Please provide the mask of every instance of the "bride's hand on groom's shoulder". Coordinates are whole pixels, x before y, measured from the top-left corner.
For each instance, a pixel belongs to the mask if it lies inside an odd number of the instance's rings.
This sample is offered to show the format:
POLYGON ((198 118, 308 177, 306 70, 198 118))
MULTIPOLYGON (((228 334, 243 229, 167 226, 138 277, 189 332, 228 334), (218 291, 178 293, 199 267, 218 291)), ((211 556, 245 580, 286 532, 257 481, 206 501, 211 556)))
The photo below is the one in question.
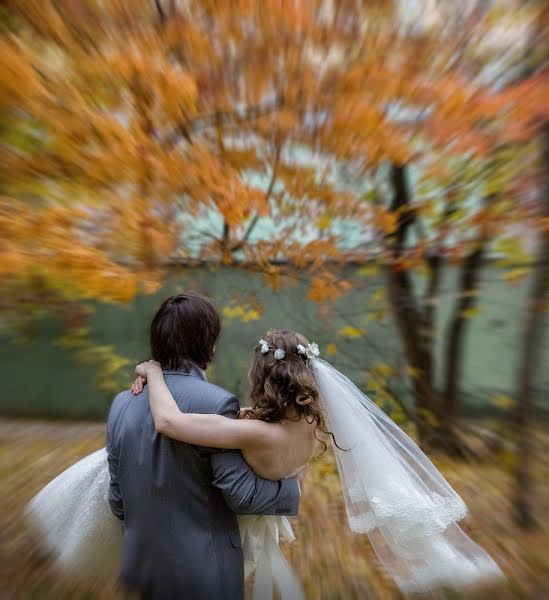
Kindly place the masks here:
POLYGON ((151 370, 155 370, 162 371, 160 363, 154 360, 149 360, 138 364, 135 369, 135 373, 136 375, 146 379, 151 371, 151 370))
POLYGON ((131 390, 134 395, 139 395, 143 390, 144 386, 146 383, 146 378, 139 375, 137 375, 136 378, 131 387, 131 390))
POLYGON ((138 395, 142 392, 147 380, 148 374, 151 369, 157 369, 161 370, 161 366, 158 362, 153 360, 149 360, 138 364, 135 369, 136 378, 134 382, 131 387, 131 389, 134 395, 138 395))

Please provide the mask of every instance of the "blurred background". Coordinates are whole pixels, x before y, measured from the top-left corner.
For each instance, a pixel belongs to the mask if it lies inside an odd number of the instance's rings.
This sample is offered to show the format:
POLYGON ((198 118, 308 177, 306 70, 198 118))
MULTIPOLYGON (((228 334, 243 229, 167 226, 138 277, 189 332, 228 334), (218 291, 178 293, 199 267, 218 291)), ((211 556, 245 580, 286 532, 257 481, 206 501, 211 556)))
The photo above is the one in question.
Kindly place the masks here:
MULTIPOLYGON (((209 379, 247 399, 247 365, 254 345, 268 328, 292 328, 319 343, 322 355, 350 377, 425 449, 471 509, 463 528, 492 554, 509 578, 497 588, 435 594, 432 598, 549 598, 549 433, 549 335, 549 6, 546 0, 226 0, 5 0, 0 3, 0 265, 1 461, 3 598, 117 598, 113 582, 76 583, 55 572, 27 530, 21 511, 34 493, 74 461, 104 444, 104 422, 113 396, 130 385, 135 364, 148 358, 148 325, 162 299, 181 290, 198 290, 214 298, 223 316, 223 333, 209 379)), ((332 454, 328 452, 311 465, 299 520, 294 521, 298 541, 284 550, 312 599, 401 598, 394 585, 379 568, 366 538, 349 534, 332 454)))

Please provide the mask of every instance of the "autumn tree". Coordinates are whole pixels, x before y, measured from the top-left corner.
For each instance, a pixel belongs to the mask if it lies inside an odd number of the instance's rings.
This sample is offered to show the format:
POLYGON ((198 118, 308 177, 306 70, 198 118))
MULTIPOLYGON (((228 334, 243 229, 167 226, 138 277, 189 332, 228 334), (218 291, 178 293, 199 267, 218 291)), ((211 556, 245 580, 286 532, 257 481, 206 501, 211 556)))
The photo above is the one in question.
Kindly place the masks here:
POLYGON ((39 7, 30 0, 4 3, 0 90, 3 106, 1 129, 6 140, 1 156, 2 200, 0 207, 2 279, 7 289, 5 308, 19 312, 38 306, 62 310, 94 298, 122 301, 159 284, 167 264, 202 260, 238 264, 264 272, 275 290, 292 270, 311 275, 309 298, 328 305, 347 291, 336 270, 343 264, 378 257, 387 275, 387 294, 406 356, 417 409, 414 416, 423 434, 438 428, 453 447, 453 418, 458 412, 464 337, 475 303, 479 274, 490 240, 521 214, 499 192, 512 185, 513 177, 501 175, 516 158, 508 153, 509 142, 525 137, 525 88, 499 90, 484 79, 494 57, 479 43, 490 34, 493 18, 476 8, 459 14, 452 3, 439 3, 425 15, 409 13, 399 2, 332 1, 301 2, 239 0, 230 3, 211 0, 48 2, 39 7), (441 274, 445 264, 459 264, 462 274, 447 337, 445 390, 435 378, 436 302, 441 274), (346 219, 363 232, 363 245, 344 247, 336 225, 346 219), (440 188, 416 189, 409 183, 410 169, 418 168, 440 188), (422 299, 412 274, 422 268, 427 274, 427 289, 422 299), (466 208, 470 193, 480 196, 480 206, 466 208), (350 172, 352 183, 339 175, 350 172), (259 233, 265 223, 270 235, 259 233))
POLYGON ((468 58, 467 44, 477 43, 485 24, 475 12, 462 16, 453 11, 430 21, 398 19, 392 4, 336 4, 329 46, 317 48, 321 75, 312 113, 319 115, 312 138, 320 153, 345 166, 345 170, 355 181, 370 180, 362 197, 369 205, 364 224, 377 232, 377 247, 386 270, 389 300, 412 375, 418 424, 426 433, 439 428, 438 440, 459 453, 461 442, 454 436, 453 425, 459 404, 459 388, 465 335, 469 319, 474 315, 480 270, 493 237, 502 234, 512 219, 520 219, 520 210, 510 211, 504 192, 511 184, 517 166, 505 172, 514 161, 506 145, 508 140, 525 136, 519 127, 509 127, 509 119, 520 104, 519 94, 504 96, 481 80, 488 59, 475 57, 476 63, 468 58), (436 381, 435 355, 436 307, 442 270, 448 264, 462 264, 454 311, 448 325, 443 388, 436 381), (424 183, 432 179, 431 193, 415 197, 408 177, 411 166, 424 171, 424 183), (428 280, 422 300, 413 275, 423 268, 428 280), (478 207, 466 207, 472 193, 480 199, 478 207), (478 29, 470 42, 472 24, 478 29), (371 180, 382 182, 372 189, 371 180))
POLYGON ((313 5, 291 10, 284 3, 272 2, 268 8, 244 1, 234 6, 215 2, 117 2, 108 3, 49 3, 39 10, 33 2, 7 3, 2 46, 4 58, 2 78, 5 126, 12 131, 2 155, 3 202, 2 211, 4 279, 10 282, 12 307, 20 307, 21 290, 41 290, 41 301, 85 297, 126 300, 138 291, 140 284, 158 284, 164 263, 195 258, 227 262, 236 261, 267 265, 294 259, 299 266, 337 256, 332 239, 299 241, 299 233, 326 212, 342 216, 357 214, 355 199, 334 188, 328 175, 293 157, 297 148, 305 142, 305 99, 316 92, 314 65, 305 59, 315 23, 313 5), (263 216, 276 224, 276 237, 251 245, 254 228, 263 216), (197 227, 197 217, 216 214, 219 224, 204 232, 197 227), (38 230, 47 230, 39 245, 35 243, 38 230), (200 252, 192 254, 198 240, 200 252))

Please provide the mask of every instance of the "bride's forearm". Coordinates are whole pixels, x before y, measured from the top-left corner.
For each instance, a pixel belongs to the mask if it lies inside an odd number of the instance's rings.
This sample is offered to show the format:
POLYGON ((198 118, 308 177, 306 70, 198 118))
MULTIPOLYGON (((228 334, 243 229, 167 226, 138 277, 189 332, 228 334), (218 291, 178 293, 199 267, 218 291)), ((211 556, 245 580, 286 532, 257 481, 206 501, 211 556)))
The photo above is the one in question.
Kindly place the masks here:
POLYGON ((253 420, 238 420, 215 414, 184 413, 179 408, 171 392, 165 382, 163 372, 158 368, 152 368, 147 373, 147 382, 149 389, 149 402, 156 431, 170 438, 191 444, 224 449, 240 449, 245 450, 264 443, 276 433, 270 425, 261 421, 253 420))
POLYGON ((149 403, 156 430, 163 433, 169 425, 177 416, 182 414, 174 398, 165 381, 163 373, 160 368, 152 368, 147 371, 147 382, 149 389, 149 403))

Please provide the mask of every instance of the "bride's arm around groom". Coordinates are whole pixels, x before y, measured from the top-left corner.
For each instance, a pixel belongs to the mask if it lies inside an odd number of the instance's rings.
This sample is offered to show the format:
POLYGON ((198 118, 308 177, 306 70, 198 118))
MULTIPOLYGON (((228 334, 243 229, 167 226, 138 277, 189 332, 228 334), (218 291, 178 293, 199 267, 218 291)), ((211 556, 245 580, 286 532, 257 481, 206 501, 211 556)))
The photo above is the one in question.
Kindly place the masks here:
MULTIPOLYGON (((294 515, 298 513, 300 494, 299 484, 295 478, 276 481, 265 480, 255 475, 243 458, 240 451, 230 451, 213 448, 201 448, 199 452, 208 453, 212 471, 212 485, 220 490, 228 507, 237 514, 263 514, 294 515)), ((114 515, 119 519, 124 520, 124 509, 119 480, 119 460, 117 448, 114 441, 116 423, 124 410, 126 402, 131 402, 131 398, 120 398, 119 403, 114 401, 107 425, 107 447, 110 476, 109 504, 114 515)), ((225 396, 211 412, 235 419, 240 408, 237 398, 225 391, 225 396)), ((209 410, 200 410, 199 412, 210 412, 209 410)))

